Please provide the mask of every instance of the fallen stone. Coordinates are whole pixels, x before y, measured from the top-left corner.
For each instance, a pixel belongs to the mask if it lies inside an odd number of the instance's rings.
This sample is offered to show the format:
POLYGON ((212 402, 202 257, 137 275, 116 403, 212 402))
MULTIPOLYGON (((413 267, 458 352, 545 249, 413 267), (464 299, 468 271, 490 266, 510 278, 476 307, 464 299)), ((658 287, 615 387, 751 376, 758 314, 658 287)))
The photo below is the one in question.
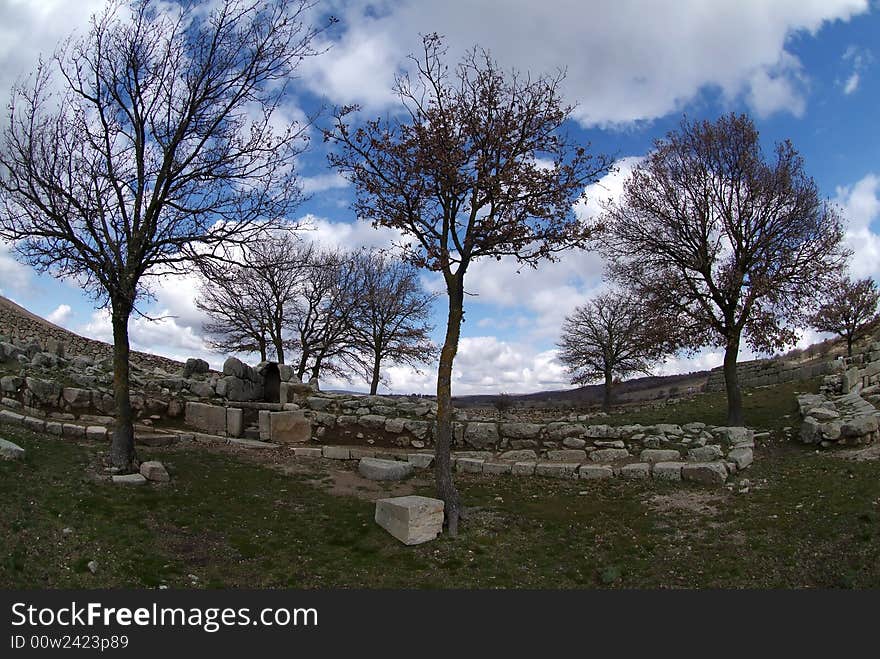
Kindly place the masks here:
POLYGON ((347 460, 350 459, 350 451, 349 447, 329 445, 325 445, 323 448, 323 458, 347 460))
POLYGON ((140 474, 149 481, 158 482, 170 482, 170 477, 166 469, 162 463, 158 461, 146 461, 140 464, 140 474))
POLYGON ((10 441, 0 438, 0 457, 6 460, 19 460, 24 458, 25 454, 25 449, 10 441))
POLYGON ((710 485, 724 484, 728 475, 726 466, 721 462, 713 462, 697 463, 695 462, 687 463, 682 467, 681 474, 683 480, 710 485))
POLYGON ((376 502, 375 522, 387 531, 394 537, 406 545, 416 545, 435 539, 442 530, 444 515, 444 504, 442 500, 419 496, 409 496, 381 499, 376 502))
POLYGON ((730 450, 727 457, 731 461, 736 464, 737 469, 741 470, 746 468, 753 463, 753 450, 750 448, 743 447, 741 448, 735 448, 730 450))
POLYGON ((417 468, 424 469, 430 468, 434 461, 434 455, 426 453, 415 453, 413 454, 407 454, 407 460, 417 468))
POLYGON ((719 459, 723 456, 723 453, 718 445, 708 445, 688 450, 687 457, 688 460, 694 462, 708 462, 719 459))
POLYGON ((147 484, 148 480, 140 473, 134 473, 136 474, 116 475, 112 475, 112 482, 118 485, 135 486, 147 484))
POLYGON ((388 460, 368 457, 360 458, 358 465, 358 472, 364 477, 371 480, 380 481, 397 481, 402 480, 408 477, 412 474, 414 467, 412 463, 408 462, 388 460))

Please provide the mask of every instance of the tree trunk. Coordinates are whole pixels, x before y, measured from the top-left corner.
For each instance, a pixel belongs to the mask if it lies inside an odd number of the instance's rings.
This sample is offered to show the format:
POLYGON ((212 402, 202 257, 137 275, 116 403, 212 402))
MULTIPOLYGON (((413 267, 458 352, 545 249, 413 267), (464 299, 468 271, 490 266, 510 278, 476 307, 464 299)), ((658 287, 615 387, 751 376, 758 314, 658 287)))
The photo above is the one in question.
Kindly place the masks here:
POLYGON ((739 384, 737 368, 737 362, 740 336, 736 336, 729 339, 725 350, 723 371, 724 375, 728 406, 727 426, 743 426, 742 394, 739 384))
POLYGON ((299 361, 297 369, 297 378, 302 382, 306 370, 307 362, 309 355, 308 351, 304 350, 303 351, 299 361))
POLYGON ((381 357, 377 350, 375 354, 373 367, 371 384, 370 393, 372 395, 376 395, 380 378, 380 373, 381 357))
POLYGON ((605 412, 610 412, 613 398, 612 394, 613 382, 612 372, 607 370, 604 374, 604 389, 603 408, 605 412))
POLYGON ((458 525, 461 512, 460 496, 453 482, 451 468, 451 455, 453 408, 451 398, 451 382, 453 363, 457 351, 463 314, 463 283, 460 276, 447 277, 447 289, 449 300, 449 307, 446 334, 439 361, 437 385, 437 434, 435 442, 435 474, 438 496, 445 502, 445 513, 449 535, 455 537, 458 532, 458 525))
POLYGON ((847 355, 848 357, 852 357, 853 342, 853 334, 847 334, 846 338, 847 344, 847 355))
POLYGON ((265 339, 259 339, 258 346, 261 358, 261 362, 267 361, 267 350, 266 343, 265 339))
POLYGON ((321 365, 322 357, 317 357, 313 366, 311 370, 312 374, 311 377, 315 379, 319 378, 320 369, 321 365))
POLYGON ((281 321, 276 319, 275 334, 273 338, 276 351, 277 364, 285 364, 284 356, 282 332, 281 321))
POLYGON ((126 302, 112 301, 112 322, 114 342, 113 353, 113 363, 114 371, 113 384, 116 414, 116 424, 111 443, 110 456, 112 465, 125 473, 133 471, 136 457, 134 445, 133 416, 130 398, 130 353, 128 327, 131 305, 126 302))

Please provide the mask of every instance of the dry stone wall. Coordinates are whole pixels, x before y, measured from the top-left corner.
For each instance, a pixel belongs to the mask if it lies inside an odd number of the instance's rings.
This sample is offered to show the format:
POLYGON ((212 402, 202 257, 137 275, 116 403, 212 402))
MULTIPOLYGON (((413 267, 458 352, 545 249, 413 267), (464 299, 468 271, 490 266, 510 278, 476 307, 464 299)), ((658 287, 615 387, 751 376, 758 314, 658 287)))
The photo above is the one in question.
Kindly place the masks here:
MULTIPOLYGON (((780 384, 786 382, 807 380, 828 374, 840 372, 844 367, 844 363, 837 361, 829 361, 806 364, 801 364, 782 360, 765 359, 738 363, 737 369, 740 385, 744 387, 754 387, 780 384)), ((725 391, 723 367, 717 367, 711 371, 706 386, 706 391, 711 392, 725 391)))

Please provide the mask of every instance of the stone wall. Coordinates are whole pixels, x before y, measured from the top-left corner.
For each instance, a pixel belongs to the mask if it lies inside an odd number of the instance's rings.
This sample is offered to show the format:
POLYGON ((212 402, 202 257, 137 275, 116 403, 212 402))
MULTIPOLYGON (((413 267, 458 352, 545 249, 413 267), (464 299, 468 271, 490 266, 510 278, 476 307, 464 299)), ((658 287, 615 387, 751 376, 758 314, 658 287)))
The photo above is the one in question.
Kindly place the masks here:
MULTIPOLYGON (((772 359, 763 359, 738 363, 737 369, 740 385, 744 387, 752 387, 781 384, 786 382, 806 380, 832 373, 838 372, 844 368, 843 362, 835 360, 804 364, 772 359)), ((705 391, 711 392, 724 391, 725 387, 723 367, 717 367, 710 372, 705 391)))

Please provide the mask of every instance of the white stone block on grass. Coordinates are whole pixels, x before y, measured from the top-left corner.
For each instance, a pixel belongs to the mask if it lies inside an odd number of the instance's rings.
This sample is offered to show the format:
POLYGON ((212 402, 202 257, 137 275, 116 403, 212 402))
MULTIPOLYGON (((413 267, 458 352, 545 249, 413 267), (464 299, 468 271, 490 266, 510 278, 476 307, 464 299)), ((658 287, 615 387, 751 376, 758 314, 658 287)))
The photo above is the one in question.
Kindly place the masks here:
POLYGON ((138 486, 147 484, 148 480, 140 473, 135 474, 117 475, 112 476, 112 481, 114 484, 128 486, 138 486))
POLYGON ((107 428, 103 426, 86 426, 86 439, 93 441, 105 441, 107 438, 107 428))
POLYGON ((323 456, 322 448, 318 447, 294 447, 294 453, 295 457, 318 458, 324 457, 323 456))
POLYGON ((444 515, 444 501, 437 499, 413 495, 409 496, 381 499, 376 502, 375 522, 404 544, 409 545, 416 545, 435 539, 442 530, 444 515))
POLYGON ((536 462, 521 461, 514 463, 511 473, 516 476, 530 476, 534 475, 536 468, 536 462))
POLYGON ((358 471, 360 475, 368 479, 378 481, 397 481, 405 479, 412 474, 414 467, 412 463, 400 461, 379 459, 379 458, 365 457, 360 459, 358 466, 358 471))
POLYGON ((159 482, 170 482, 170 477, 166 469, 162 463, 158 461, 146 461, 140 464, 140 474, 150 481, 159 482))
POLYGON ((350 459, 350 448, 343 446, 325 445, 323 448, 323 458, 346 460, 350 459))
POLYGON ((752 449, 747 447, 739 447, 730 450, 727 457, 731 461, 736 464, 737 469, 741 470, 746 468, 752 464, 754 458, 752 449))

